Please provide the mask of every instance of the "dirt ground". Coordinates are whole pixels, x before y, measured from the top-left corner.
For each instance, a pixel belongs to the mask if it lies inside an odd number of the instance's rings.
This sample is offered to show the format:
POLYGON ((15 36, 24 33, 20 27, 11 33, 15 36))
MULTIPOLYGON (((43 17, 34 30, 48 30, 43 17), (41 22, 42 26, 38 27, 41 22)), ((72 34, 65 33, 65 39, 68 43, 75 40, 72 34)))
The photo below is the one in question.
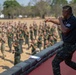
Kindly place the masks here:
MULTIPOLYGON (((7 70, 13 66, 15 65, 13 65, 14 61, 14 54, 9 52, 9 49, 7 43, 6 45, 5 56, 6 54, 5 60, 2 59, 2 55, 0 50, 0 73, 1 73, 6 70, 7 70)), ((14 21, 15 22, 21 21, 23 24, 23 22, 27 22, 27 24, 28 26, 34 22, 32 21, 36 21, 37 24, 40 24, 38 23, 45 21, 41 19, 39 20, 34 19, 36 20, 33 19, 27 19, 29 20, 23 19, 19 19, 17 20, 0 20, 0 22, 14 21)), ((31 55, 27 55, 26 52, 31 53, 31 50, 26 50, 27 46, 23 45, 23 51, 24 51, 21 55, 21 61, 23 61, 27 60, 30 56, 31 55)), ((52 23, 49 24, 52 25, 52 23)), ((13 48, 12 47, 12 49, 13 49, 13 48)))

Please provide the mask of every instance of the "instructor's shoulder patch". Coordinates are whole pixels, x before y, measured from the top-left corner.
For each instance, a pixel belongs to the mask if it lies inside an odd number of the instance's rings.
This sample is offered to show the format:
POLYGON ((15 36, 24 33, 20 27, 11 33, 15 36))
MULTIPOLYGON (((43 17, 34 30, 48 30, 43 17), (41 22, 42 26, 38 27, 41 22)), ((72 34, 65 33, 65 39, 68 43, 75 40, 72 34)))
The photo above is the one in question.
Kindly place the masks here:
POLYGON ((70 27, 72 25, 68 23, 68 24, 65 25, 68 27, 70 27))

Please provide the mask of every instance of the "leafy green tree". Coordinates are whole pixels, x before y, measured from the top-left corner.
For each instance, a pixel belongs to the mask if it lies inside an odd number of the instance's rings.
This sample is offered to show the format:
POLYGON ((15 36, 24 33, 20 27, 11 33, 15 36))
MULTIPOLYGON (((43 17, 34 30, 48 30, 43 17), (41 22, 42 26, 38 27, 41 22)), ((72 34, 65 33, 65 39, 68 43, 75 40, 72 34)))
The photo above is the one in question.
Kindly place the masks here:
POLYGON ((74 15, 76 16, 76 0, 71 0, 70 3, 71 7, 72 5, 74 15))
POLYGON ((51 5, 52 9, 52 13, 53 13, 55 17, 57 17, 61 14, 61 10, 64 5, 68 4, 67 0, 52 0, 51 5))
POLYGON ((6 0, 3 5, 3 12, 5 15, 6 16, 9 18, 14 18, 14 17, 17 13, 17 9, 21 7, 19 3, 15 0, 6 0))
POLYGON ((47 16, 49 12, 50 14, 51 9, 50 5, 45 1, 44 0, 40 0, 40 1, 36 3, 36 12, 37 10, 40 15, 42 19, 43 18, 45 17, 46 14, 47 16))
POLYGON ((0 3, 0 16, 2 13, 2 5, 0 3))

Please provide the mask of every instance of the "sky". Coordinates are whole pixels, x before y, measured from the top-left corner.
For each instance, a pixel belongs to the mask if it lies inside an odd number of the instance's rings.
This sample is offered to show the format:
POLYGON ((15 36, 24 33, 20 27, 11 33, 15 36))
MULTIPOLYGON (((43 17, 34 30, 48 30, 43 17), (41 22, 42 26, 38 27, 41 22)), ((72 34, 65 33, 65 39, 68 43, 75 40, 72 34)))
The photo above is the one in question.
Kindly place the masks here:
MULTIPOLYGON (((16 0, 22 5, 22 4, 25 5, 29 5, 27 4, 31 1, 29 0, 16 0)), ((6 0, 0 0, 0 4, 4 4, 2 3, 6 0)))
MULTIPOLYGON (((31 1, 29 0, 16 0, 22 5, 26 5, 24 6, 29 5, 27 4, 31 1)), ((2 3, 6 0, 0 0, 0 4, 4 4, 2 3)), ((70 1, 72 0, 67 0, 70 1)))

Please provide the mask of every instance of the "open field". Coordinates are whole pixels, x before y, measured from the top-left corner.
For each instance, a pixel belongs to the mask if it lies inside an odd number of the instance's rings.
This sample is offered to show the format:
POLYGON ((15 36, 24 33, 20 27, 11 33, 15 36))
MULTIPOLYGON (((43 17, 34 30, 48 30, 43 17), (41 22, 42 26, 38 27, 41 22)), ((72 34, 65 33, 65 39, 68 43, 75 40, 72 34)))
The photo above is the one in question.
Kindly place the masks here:
MULTIPOLYGON (((2 59, 2 55, 0 50, 0 73, 12 67, 13 66, 15 65, 13 65, 14 61, 14 54, 13 54, 8 51, 9 49, 7 43, 6 45, 5 56, 6 54, 5 60, 2 59)), ((31 23, 32 25, 34 20, 39 26, 40 22, 41 22, 45 21, 41 19, 36 20, 38 19, 19 19, 15 20, 17 19, 9 20, 10 19, 6 20, 2 19, 4 20, 0 20, 0 22, 5 22, 9 21, 7 22, 11 21, 16 22, 21 21, 22 23, 26 23, 27 22, 28 27, 31 23)), ((21 57, 21 61, 23 61, 29 58, 29 57, 30 56, 25 53, 27 52, 31 53, 31 50, 26 50, 27 46, 25 45, 23 45, 23 49, 24 53, 22 53, 21 57)), ((50 23, 48 24, 52 25, 54 24, 50 23)), ((13 48, 12 47, 12 49, 13 49, 13 48)))

